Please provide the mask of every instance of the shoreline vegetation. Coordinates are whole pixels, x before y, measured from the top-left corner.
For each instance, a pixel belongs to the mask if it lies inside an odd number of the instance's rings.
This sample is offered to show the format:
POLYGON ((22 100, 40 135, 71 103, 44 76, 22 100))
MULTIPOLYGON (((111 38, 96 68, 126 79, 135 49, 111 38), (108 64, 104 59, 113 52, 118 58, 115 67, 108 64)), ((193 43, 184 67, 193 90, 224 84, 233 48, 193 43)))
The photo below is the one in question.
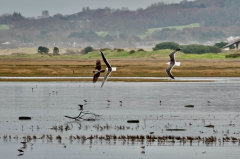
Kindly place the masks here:
MULTIPOLYGON (((105 69, 105 65, 101 58, 99 51, 94 51, 84 55, 65 55, 61 54, 56 56, 49 54, 36 54, 38 53, 30 54, 28 53, 22 54, 4 55, 0 55, 0 77, 93 77, 92 71, 95 69, 95 64, 97 59, 102 60, 102 69, 105 69)), ((113 67, 117 67, 117 71, 111 73, 111 77, 168 77, 165 71, 167 67, 167 63, 169 60, 169 54, 172 50, 165 49, 167 50, 147 51, 149 52, 141 51, 136 51, 132 54, 129 54, 129 51, 105 50, 104 52, 106 56, 111 63, 113 67)), ((240 58, 225 58, 226 55, 232 53, 237 53, 239 50, 229 50, 222 53, 192 54, 185 54, 180 52, 176 54, 176 61, 181 62, 181 67, 175 66, 172 72, 176 79, 179 77, 240 77, 240 58)), ((191 81, 167 80, 163 79, 114 79, 116 78, 107 80, 110 81, 137 82, 193 82, 191 81)), ((86 79, 0 79, 0 81, 74 81, 90 81, 93 79, 86 79)))

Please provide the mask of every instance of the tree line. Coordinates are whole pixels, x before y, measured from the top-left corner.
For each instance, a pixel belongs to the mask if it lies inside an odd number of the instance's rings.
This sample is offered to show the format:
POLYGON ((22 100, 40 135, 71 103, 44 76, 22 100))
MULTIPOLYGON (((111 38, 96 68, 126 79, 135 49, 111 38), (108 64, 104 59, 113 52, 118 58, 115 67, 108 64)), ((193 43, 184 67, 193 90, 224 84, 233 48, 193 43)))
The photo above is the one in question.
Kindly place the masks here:
POLYGON ((174 29, 164 29, 160 31, 155 31, 149 38, 162 41, 171 40, 186 43, 190 41, 197 41, 202 43, 206 41, 218 40, 221 41, 227 37, 232 36, 238 36, 240 31, 240 19, 239 0, 204 0, 188 1, 184 0, 180 3, 170 4, 161 3, 163 2, 153 4, 144 9, 140 8, 131 12, 128 8, 114 9, 107 7, 100 9, 91 9, 88 7, 84 7, 80 12, 70 15, 65 16, 58 14, 51 16, 49 14, 46 10, 42 13, 44 18, 39 19, 22 17, 21 13, 5 14, 0 16, 0 24, 6 24, 10 26, 10 31, 16 33, 11 35, 7 30, 0 30, 0 43, 2 38, 8 39, 9 38, 19 39, 23 42, 39 41, 43 41, 47 39, 51 41, 59 41, 62 39, 77 39, 81 41, 91 41, 98 40, 113 41, 119 38, 124 39, 119 35, 125 35, 125 39, 138 40, 136 36, 143 34, 150 28, 158 28, 163 27, 185 25, 193 23, 200 23, 200 28, 196 28, 180 30, 174 29), (99 37, 95 32, 106 32, 109 34, 104 37, 99 37))

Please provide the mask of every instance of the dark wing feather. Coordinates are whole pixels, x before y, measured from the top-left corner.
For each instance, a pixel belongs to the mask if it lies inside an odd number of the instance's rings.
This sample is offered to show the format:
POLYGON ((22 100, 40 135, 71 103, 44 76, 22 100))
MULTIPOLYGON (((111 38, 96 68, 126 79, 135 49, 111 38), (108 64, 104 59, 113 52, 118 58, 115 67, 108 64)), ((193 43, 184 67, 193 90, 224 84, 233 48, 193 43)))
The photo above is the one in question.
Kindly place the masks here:
POLYGON ((96 73, 95 73, 93 77, 93 83, 96 83, 100 75, 100 72, 96 73))
POLYGON ((107 73, 104 78, 101 86, 102 87, 107 80, 108 77, 112 71, 113 70, 109 68, 107 73))
POLYGON ((178 51, 182 50, 180 48, 176 50, 169 54, 170 58, 171 63, 172 62, 175 62, 175 55, 178 51))
POLYGON ((100 60, 98 60, 96 61, 96 65, 95 69, 99 70, 100 72, 101 68, 101 64, 100 60))
POLYGON ((173 79, 174 79, 173 74, 172 76, 171 71, 174 66, 174 64, 170 64, 170 66, 166 69, 166 73, 173 79))
POLYGON ((103 60, 108 68, 111 68, 111 66, 104 55, 102 51, 100 51, 100 52, 102 56, 103 60))

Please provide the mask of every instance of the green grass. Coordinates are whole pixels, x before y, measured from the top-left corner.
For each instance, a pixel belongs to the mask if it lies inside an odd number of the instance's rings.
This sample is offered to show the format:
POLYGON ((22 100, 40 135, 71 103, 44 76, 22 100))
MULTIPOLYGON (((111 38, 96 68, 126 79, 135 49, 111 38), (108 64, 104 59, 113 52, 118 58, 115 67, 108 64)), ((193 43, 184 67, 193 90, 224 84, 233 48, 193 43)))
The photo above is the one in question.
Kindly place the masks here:
POLYGON ((0 25, 0 30, 3 29, 9 29, 9 26, 7 25, 0 25))
MULTIPOLYGON (((132 54, 129 54, 129 51, 121 51, 123 52, 111 51, 108 50, 103 52, 107 58, 121 58, 119 59, 125 58, 134 59, 132 58, 150 59, 156 59, 165 58, 169 58, 169 53, 173 52, 171 51, 173 50, 164 49, 166 50, 160 50, 148 52, 136 52, 132 54)), ((226 59, 225 56, 228 53, 220 53, 218 54, 214 53, 196 54, 185 54, 181 52, 180 52, 176 54, 176 57, 179 59, 226 59)), ((98 51, 93 51, 95 52, 91 52, 85 55, 80 56, 80 58, 89 58, 93 59, 97 58, 101 58, 101 56, 98 51)))
POLYGON ((109 33, 107 32, 97 32, 95 33, 102 37, 104 37, 109 33))
POLYGON ((173 29, 182 30, 186 28, 189 28, 200 27, 200 24, 198 23, 194 23, 192 24, 180 26, 172 26, 160 28, 152 28, 148 29, 146 33, 144 34, 139 35, 140 38, 142 39, 148 36, 148 35, 152 35, 153 32, 157 30, 159 31, 165 28, 173 29))
POLYGON ((197 54, 190 54, 178 53, 176 56, 177 58, 182 59, 226 59, 225 56, 227 54, 222 53, 216 54, 217 53, 213 53, 197 54))
MULTIPOLYGON (((129 55, 129 51, 123 51, 119 52, 116 50, 105 50, 104 53, 107 58, 118 59, 154 59, 169 58, 169 53, 170 53, 174 50, 164 49, 166 50, 161 50, 146 52, 141 52, 136 51, 135 53, 129 55)), ((23 58, 42 59, 100 59, 102 58, 98 51, 94 51, 84 55, 57 55, 59 56, 47 55, 36 54, 14 55, 4 55, 0 56, 0 59, 9 58, 23 58)), ((176 58, 181 59, 233 59, 231 58, 225 58, 225 56, 229 54, 228 52, 218 53, 219 54, 214 53, 196 54, 185 54, 181 52, 180 52, 176 54, 176 58)), ((238 58, 235 59, 240 59, 240 57, 238 58)))

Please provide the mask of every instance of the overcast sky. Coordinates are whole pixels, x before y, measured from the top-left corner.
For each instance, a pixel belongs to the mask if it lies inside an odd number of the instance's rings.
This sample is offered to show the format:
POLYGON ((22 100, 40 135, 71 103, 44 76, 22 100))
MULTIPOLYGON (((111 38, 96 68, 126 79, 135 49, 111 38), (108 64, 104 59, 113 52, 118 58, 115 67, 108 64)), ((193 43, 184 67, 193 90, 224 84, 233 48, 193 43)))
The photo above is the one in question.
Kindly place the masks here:
POLYGON ((83 7, 89 6, 92 9, 108 7, 115 8, 127 7, 131 10, 135 10, 138 8, 145 8, 151 4, 153 3, 160 2, 168 2, 166 3, 179 2, 183 0, 0 0, 0 15, 7 13, 19 12, 24 16, 28 17, 35 16, 39 16, 41 15, 43 10, 48 10, 51 16, 60 13, 64 15, 67 14, 71 14, 76 13, 81 11, 83 7))

